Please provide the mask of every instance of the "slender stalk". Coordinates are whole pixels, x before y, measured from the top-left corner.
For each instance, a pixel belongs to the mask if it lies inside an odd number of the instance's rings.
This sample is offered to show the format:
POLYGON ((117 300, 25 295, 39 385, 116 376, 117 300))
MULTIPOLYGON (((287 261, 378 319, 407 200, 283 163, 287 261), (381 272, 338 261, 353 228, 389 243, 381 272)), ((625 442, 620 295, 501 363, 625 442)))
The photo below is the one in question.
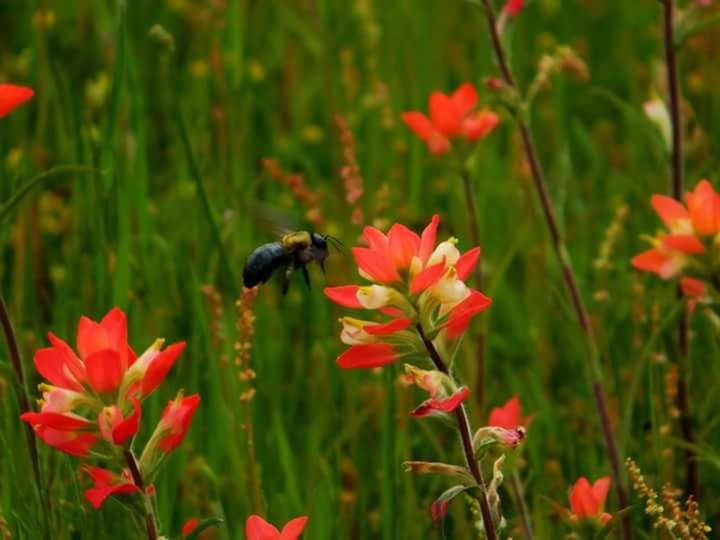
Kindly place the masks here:
POLYGON ((148 540, 158 540, 158 535, 156 521, 154 511, 151 503, 145 491, 145 485, 136 459, 131 450, 125 450, 123 453, 131 475, 134 484, 139 488, 141 495, 144 499, 145 513, 145 520, 147 536, 148 540))
POLYGON ((513 470, 511 476, 511 484, 516 500, 516 504, 520 514, 523 531, 526 540, 532 540, 534 539, 529 512, 525 500, 523 487, 517 470, 513 470))
MULTIPOLYGON (((17 393, 20 404, 21 412, 27 412, 31 411, 24 370, 14 330, 4 298, 0 294, 0 322, 5 337, 10 359, 17 379, 17 393)), ((42 481, 37 444, 34 430, 30 424, 23 422, 25 429, 38 496, 45 509, 49 509, 42 481)), ((43 512, 44 525, 48 528, 47 513, 43 512)))
MULTIPOLYGON (((684 159, 683 126, 680 89, 676 53, 674 28, 675 10, 675 0, 662 0, 665 59, 672 131, 671 181, 670 188, 673 198, 681 202, 684 189, 684 159)), ((681 357, 677 382, 677 404, 680 411, 680 424, 683 437, 688 444, 685 451, 686 465, 686 484, 688 495, 698 496, 698 481, 696 455, 692 449, 695 442, 695 437, 689 409, 688 390, 688 382, 685 375, 688 359, 688 316, 686 310, 680 317, 678 325, 678 340, 681 357)), ((678 288, 678 297, 682 297, 682 291, 678 288)))
MULTIPOLYGON (((463 168, 461 175, 467 205, 471 231, 470 231, 473 247, 481 246, 479 221, 477 210, 475 193, 471 184, 470 172, 467 168, 463 168)), ((477 349, 476 356, 476 375, 474 388, 475 401, 478 407, 482 407, 484 400, 485 370, 485 332, 481 329, 476 336, 477 349)), ((482 289, 483 281, 483 276, 481 266, 479 263, 475 269, 475 284, 478 289, 482 289)))
MULTIPOLYGON (((608 408, 602 381, 602 371, 597 352, 597 347, 588 312, 584 305, 572 267, 570 257, 559 229, 552 202, 548 192, 528 121, 523 118, 517 118, 522 140, 524 153, 530 168, 535 188, 541 203, 544 218, 550 234, 554 251, 562 272, 564 281, 570 295, 578 321, 586 337, 590 351, 589 359, 592 376, 592 384, 598 415, 599 415, 620 506, 624 508, 628 506, 629 502, 624 486, 621 465, 615 437, 609 418, 608 408)), ((505 83, 510 87, 517 88, 500 35, 494 9, 491 0, 482 0, 488 27, 496 60, 505 83)), ((631 538, 631 527, 628 515, 623 520, 623 538, 627 540, 631 538)))
MULTIPOLYGON (((482 472, 475 457, 472 441, 472 430, 465 407, 462 404, 454 410, 456 418, 467 465, 480 490, 479 500, 484 528, 488 540, 497 540, 497 537, 487 496, 487 491, 482 472)), ((451 376, 448 368, 432 341, 428 339, 420 323, 417 323, 416 328, 436 368, 446 375, 451 376)))

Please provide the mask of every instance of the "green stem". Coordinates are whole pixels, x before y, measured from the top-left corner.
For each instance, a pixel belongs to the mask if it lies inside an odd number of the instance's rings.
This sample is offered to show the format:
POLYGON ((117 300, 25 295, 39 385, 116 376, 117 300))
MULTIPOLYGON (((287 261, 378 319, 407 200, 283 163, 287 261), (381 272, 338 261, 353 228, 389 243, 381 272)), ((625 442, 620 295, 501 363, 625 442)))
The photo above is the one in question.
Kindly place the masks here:
POLYGON ((136 459, 131 450, 125 450, 123 454, 131 474, 134 483, 139 489, 144 501, 146 531, 148 540, 158 540, 158 536, 155 512, 149 497, 146 492, 144 482, 136 459))

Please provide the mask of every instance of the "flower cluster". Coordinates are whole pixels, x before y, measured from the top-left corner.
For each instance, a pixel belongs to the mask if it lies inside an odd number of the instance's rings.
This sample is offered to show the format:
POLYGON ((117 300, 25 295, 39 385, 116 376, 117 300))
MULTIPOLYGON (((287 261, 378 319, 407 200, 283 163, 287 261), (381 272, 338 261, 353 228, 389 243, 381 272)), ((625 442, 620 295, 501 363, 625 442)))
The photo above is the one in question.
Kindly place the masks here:
MULTIPOLYGON (((480 292, 467 287, 464 281, 472 272, 480 256, 480 249, 476 247, 461 254, 456 246, 458 240, 451 238, 435 246, 439 219, 436 214, 420 236, 401 224, 394 224, 387 235, 372 227, 365 227, 363 235, 369 247, 356 247, 352 250, 361 276, 372 283, 364 286, 351 285, 325 288, 325 294, 335 303, 348 308, 375 310, 392 318, 382 322, 346 317, 340 320, 342 324, 341 340, 350 347, 337 360, 339 367, 348 369, 380 367, 403 359, 410 360, 427 354, 425 340, 430 340, 441 352, 446 353, 450 344, 462 335, 472 318, 487 308, 492 301, 480 292)), ((440 376, 411 370, 412 379, 433 395, 447 381, 440 376)))
POLYGON ((474 142, 490 134, 499 125, 499 116, 494 112, 488 109, 476 110, 479 98, 476 88, 470 82, 462 84, 453 94, 448 95, 438 91, 432 93, 429 100, 429 117, 423 113, 414 111, 403 113, 402 118, 411 130, 424 141, 432 154, 439 156, 448 153, 452 147, 451 141, 457 139, 474 142))
MULTIPOLYGON (((92 457, 119 465, 120 473, 91 466, 83 467, 96 485, 85 492, 86 497, 97 509, 109 496, 137 492, 139 488, 125 465, 134 437, 139 430, 142 410, 141 402, 157 389, 186 346, 182 341, 163 348, 163 339, 158 339, 139 357, 128 344, 126 314, 118 308, 114 308, 98 323, 84 316, 80 319, 77 336, 77 353, 63 340, 49 332, 51 346, 37 351, 34 358, 35 367, 46 381, 38 386, 42 394, 39 412, 25 412, 20 418, 29 424, 43 441, 61 451, 85 459, 92 457)), ((200 399, 199 395, 185 396, 180 392, 166 407, 140 458, 139 471, 147 484, 151 481, 165 456, 180 444, 185 436, 200 399)))
POLYGON ((655 273, 665 280, 680 276, 691 276, 697 279, 684 283, 684 287, 696 293, 702 293, 698 280, 717 282, 720 278, 720 194, 715 191, 709 181, 703 180, 698 183, 693 191, 685 194, 685 205, 670 197, 656 194, 652 196, 651 203, 667 228, 649 239, 654 247, 632 258, 634 268, 655 273))

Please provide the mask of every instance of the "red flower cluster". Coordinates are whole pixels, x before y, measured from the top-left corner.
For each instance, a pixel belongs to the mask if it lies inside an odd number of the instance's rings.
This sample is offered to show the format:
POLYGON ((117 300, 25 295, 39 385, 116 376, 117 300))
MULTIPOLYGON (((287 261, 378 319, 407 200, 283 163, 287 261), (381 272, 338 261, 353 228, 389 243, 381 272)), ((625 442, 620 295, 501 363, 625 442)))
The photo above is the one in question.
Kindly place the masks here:
POLYGON ((6 83, 4 84, 0 84, 0 118, 5 116, 14 109, 34 96, 34 91, 30 88, 6 83))
MULTIPOLYGON (((163 340, 157 339, 139 358, 128 344, 126 315, 121 309, 114 308, 98 323, 86 317, 80 319, 77 338, 77 353, 63 340, 49 333, 50 347, 37 350, 34 360, 37 371, 48 381, 39 386, 43 396, 39 412, 27 412, 21 415, 22 420, 29 423, 43 441, 61 451, 82 458, 88 458, 91 452, 99 456, 112 456, 130 447, 132 439, 139 429, 141 416, 141 402, 159 386, 185 347, 184 343, 175 343, 163 349, 163 340)), ((198 395, 185 398, 181 395, 167 406, 141 460, 160 461, 155 448, 166 454, 175 448, 184 438, 200 399, 198 395)), ((119 475, 94 467, 86 467, 96 485, 85 493, 91 503, 97 507, 110 495, 131 492, 128 474, 119 475)))
POLYGON ((489 109, 475 110, 479 100, 477 90, 470 82, 462 84, 451 96, 438 91, 432 93, 429 100, 429 117, 420 112, 406 112, 402 114, 402 118, 411 130, 424 141, 432 154, 440 156, 451 150, 451 140, 460 138, 473 142, 490 134, 499 125, 499 116, 489 109))
POLYGON ((325 293, 332 301, 344 307, 375 310, 393 318, 381 323, 349 317, 342 318, 341 341, 352 346, 337 359, 340 368, 371 368, 386 365, 425 349, 418 333, 418 325, 442 347, 444 340, 460 337, 473 317, 491 305, 491 300, 480 292, 468 288, 463 280, 471 274, 479 258, 480 249, 476 247, 460 255, 453 237, 435 246, 439 219, 436 214, 420 236, 401 224, 394 224, 387 235, 372 227, 365 227, 363 235, 369 247, 356 247, 352 250, 361 276, 373 283, 365 286, 352 285, 326 288, 325 293))
POLYGON ((580 520, 592 519, 597 520, 602 524, 606 523, 613 517, 608 513, 602 511, 608 492, 611 482, 610 477, 604 477, 597 480, 591 485, 585 477, 581 477, 573 486, 569 495, 570 507, 573 519, 580 520))
POLYGON ((506 429, 514 429, 518 427, 528 427, 532 417, 523 417, 521 414, 521 405, 519 396, 515 395, 502 406, 493 408, 490 413, 488 421, 488 426, 505 428, 506 429))
POLYGON ((685 205, 670 197, 662 195, 653 195, 650 201, 670 232, 661 232, 650 239, 654 247, 634 257, 632 263, 635 268, 655 273, 665 280, 686 273, 690 273, 705 278, 720 274, 720 196, 706 179, 697 184, 694 190, 685 194, 685 205))

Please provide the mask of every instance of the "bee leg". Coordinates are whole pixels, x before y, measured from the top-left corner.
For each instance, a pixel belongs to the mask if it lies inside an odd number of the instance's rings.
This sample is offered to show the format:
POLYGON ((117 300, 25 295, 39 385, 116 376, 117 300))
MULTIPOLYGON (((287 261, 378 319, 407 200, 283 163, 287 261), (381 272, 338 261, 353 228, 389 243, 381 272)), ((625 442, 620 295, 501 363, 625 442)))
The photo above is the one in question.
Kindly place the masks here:
POLYGON ((306 266, 302 266, 302 271, 305 283, 310 291, 311 289, 310 277, 306 266))
POLYGON ((291 266, 287 268, 283 277, 282 286, 282 293, 285 297, 287 293, 289 288, 290 283, 290 279, 294 270, 292 266, 291 266))
POLYGON ((325 264, 324 260, 319 260, 318 262, 324 276, 326 274, 325 265, 325 264))

